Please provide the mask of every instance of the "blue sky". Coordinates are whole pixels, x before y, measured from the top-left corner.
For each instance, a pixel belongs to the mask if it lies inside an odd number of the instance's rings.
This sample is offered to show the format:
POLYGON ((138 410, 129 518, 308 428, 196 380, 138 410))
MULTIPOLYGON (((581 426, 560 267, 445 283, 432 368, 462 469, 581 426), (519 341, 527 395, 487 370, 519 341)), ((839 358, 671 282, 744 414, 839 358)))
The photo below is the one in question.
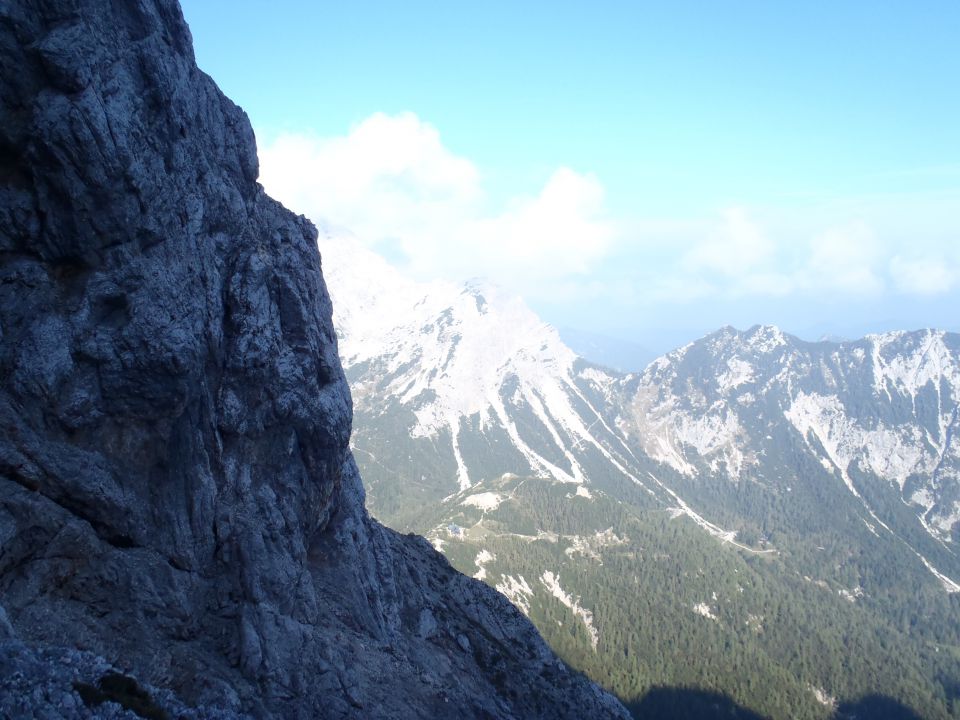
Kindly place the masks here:
POLYGON ((293 209, 349 228, 419 277, 485 275, 522 293, 548 321, 629 339, 660 352, 725 324, 774 323, 805 338, 928 326, 957 329, 960 288, 960 2, 841 2, 504 3, 376 2, 335 3, 187 0, 182 5, 194 36, 198 63, 249 113, 260 142, 264 185, 293 209))

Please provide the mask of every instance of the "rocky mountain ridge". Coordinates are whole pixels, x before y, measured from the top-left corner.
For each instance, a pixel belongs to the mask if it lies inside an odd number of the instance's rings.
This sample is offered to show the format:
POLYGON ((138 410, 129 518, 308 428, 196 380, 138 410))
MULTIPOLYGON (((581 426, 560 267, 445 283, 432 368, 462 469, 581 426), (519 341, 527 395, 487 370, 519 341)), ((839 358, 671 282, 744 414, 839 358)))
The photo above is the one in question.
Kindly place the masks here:
POLYGON ((952 592, 960 567, 950 547, 960 522, 960 450, 955 439, 960 403, 960 339, 941 331, 895 332, 846 343, 807 343, 766 325, 741 332, 727 327, 658 359, 640 373, 623 374, 584 362, 563 344, 558 334, 517 299, 484 284, 417 283, 405 278, 351 238, 332 234, 319 238, 325 253, 340 258, 328 281, 350 308, 363 287, 391 288, 387 292, 365 296, 366 318, 377 318, 375 327, 345 312, 334 315, 358 414, 354 446, 370 477, 373 503, 392 522, 404 523, 391 491, 399 474, 406 493, 437 500, 504 473, 592 484, 602 487, 633 485, 665 506, 677 507, 718 537, 733 538, 709 507, 695 502, 699 495, 747 483, 774 494, 793 492, 790 480, 797 472, 779 463, 784 454, 805 454, 836 490, 845 491, 868 525, 883 528, 885 523, 858 485, 868 481, 876 493, 895 488, 906 507, 912 507, 918 528, 948 559, 949 571, 932 570, 952 592))
POLYGON ((354 453, 365 475, 373 514, 396 527, 425 534, 456 566, 497 588, 532 618, 557 652, 640 709, 657 686, 681 686, 734 695, 736 701, 776 718, 824 718, 867 693, 892 692, 930 717, 949 717, 952 681, 960 671, 951 661, 960 622, 956 421, 959 397, 960 336, 933 330, 890 333, 842 343, 801 341, 774 327, 724 328, 656 360, 641 373, 623 374, 578 359, 523 302, 476 281, 464 285, 411 282, 342 234, 326 233, 318 240, 325 256, 342 258, 327 276, 332 296, 348 308, 358 289, 377 287, 366 298, 376 329, 334 312, 347 378, 355 389, 354 453), (671 661, 677 647, 698 648, 684 665, 671 661))
POLYGON ((54 717, 114 717, 123 710, 96 701, 112 681, 136 696, 149 687, 159 711, 183 717, 466 717, 489 718, 624 717, 620 704, 557 660, 527 620, 496 592, 456 572, 421 539, 390 532, 367 517, 362 484, 350 454, 351 398, 342 373, 313 227, 269 198, 258 184, 255 140, 247 118, 195 65, 188 28, 173 0, 14 2, 0 5, 0 91, 0 521, 0 714, 54 717))
POLYGON ((787 495, 814 481, 828 483, 845 493, 870 531, 905 538, 904 526, 892 527, 907 520, 886 509, 882 497, 911 511, 910 537, 922 528, 924 541, 905 540, 950 593, 960 590, 954 546, 960 524, 960 450, 955 437, 960 403, 960 337, 941 331, 892 332, 845 343, 805 343, 772 327, 759 326, 743 333, 728 327, 652 363, 641 375, 623 380, 621 392, 631 400, 620 426, 653 458, 677 473, 679 489, 707 483, 734 485, 744 479, 772 494, 787 495), (789 454, 806 454, 821 467, 807 470, 801 482, 782 457, 789 454), (933 563, 923 555, 927 547, 941 558, 933 563), (935 568, 942 563, 947 574, 935 568))

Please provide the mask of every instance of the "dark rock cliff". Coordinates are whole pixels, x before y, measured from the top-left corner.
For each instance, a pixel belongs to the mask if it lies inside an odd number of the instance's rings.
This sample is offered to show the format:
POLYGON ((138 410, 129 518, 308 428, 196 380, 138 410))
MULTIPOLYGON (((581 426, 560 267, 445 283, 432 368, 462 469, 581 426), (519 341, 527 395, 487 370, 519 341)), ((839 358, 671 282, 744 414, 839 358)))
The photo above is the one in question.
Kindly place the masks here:
POLYGON ((367 518, 359 476, 348 451, 352 406, 339 361, 313 226, 266 196, 258 184, 256 146, 248 119, 194 64, 190 35, 174 0, 6 0, 0 4, 0 670, 0 714, 87 718, 115 705, 86 705, 73 683, 93 684, 110 669, 131 674, 176 716, 548 718, 626 717, 618 703, 557 661, 524 617, 494 591, 453 571, 422 539, 391 532, 367 518))

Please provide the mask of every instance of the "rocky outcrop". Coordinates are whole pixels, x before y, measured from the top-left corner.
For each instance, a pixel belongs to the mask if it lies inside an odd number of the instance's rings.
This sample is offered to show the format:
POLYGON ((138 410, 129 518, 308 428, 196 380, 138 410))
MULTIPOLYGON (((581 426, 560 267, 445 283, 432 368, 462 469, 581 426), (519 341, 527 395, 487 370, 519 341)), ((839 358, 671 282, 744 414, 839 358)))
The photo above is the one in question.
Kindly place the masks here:
POLYGON ((95 684, 97 672, 128 673, 176 716, 337 717, 436 717, 541 718, 626 717, 621 705, 555 659, 526 619, 495 591, 454 571, 421 538, 397 535, 367 518, 361 484, 348 449, 352 406, 339 361, 313 226, 266 196, 259 184, 255 142, 248 120, 195 65, 188 30, 173 0, 13 0, 0 5, 0 447, 0 667, 0 712, 36 711, 65 717, 124 716, 114 704, 94 705, 77 689, 95 684))

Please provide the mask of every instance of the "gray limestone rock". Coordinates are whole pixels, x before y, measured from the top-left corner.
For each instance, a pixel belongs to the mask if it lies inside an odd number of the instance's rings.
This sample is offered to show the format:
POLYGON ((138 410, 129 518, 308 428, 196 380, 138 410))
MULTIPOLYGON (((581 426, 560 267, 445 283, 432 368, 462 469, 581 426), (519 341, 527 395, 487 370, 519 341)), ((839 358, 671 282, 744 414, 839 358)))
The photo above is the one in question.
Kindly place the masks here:
POLYGON ((0 641, 14 639, 15 635, 14 631, 7 617, 5 609, 0 604, 0 641))
POLYGON ((352 404, 341 369, 313 226, 266 196, 259 184, 255 140, 248 119, 195 65, 189 31, 174 0, 9 0, 0 6, 0 517, 0 663, 17 682, 0 685, 0 707, 32 707, 35 717, 126 717, 130 713, 108 703, 91 710, 71 683, 114 667, 154 690, 159 703, 178 716, 315 718, 580 718, 627 717, 618 702, 557 662, 526 619, 495 591, 454 571, 422 538, 394 534, 366 516, 360 479, 348 450, 352 404))

